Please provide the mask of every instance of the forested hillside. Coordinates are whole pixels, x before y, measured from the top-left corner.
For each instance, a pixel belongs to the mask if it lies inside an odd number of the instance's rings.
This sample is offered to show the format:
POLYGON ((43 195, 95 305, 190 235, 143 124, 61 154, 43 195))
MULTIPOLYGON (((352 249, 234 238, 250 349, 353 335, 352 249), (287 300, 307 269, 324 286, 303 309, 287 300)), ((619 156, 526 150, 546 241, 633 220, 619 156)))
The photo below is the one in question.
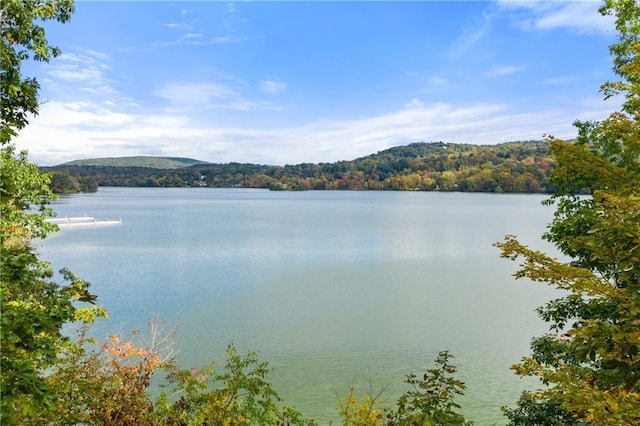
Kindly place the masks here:
POLYGON ((163 169, 172 169, 190 166, 196 164, 204 164, 205 162, 189 158, 175 157, 141 156, 133 156, 131 157, 112 157, 92 159, 75 160, 63 164, 63 166, 111 166, 122 167, 133 166, 154 168, 163 169))
POLYGON ((83 179, 94 180, 102 186, 185 187, 229 187, 268 188, 274 190, 347 189, 366 190, 426 190, 485 192, 552 192, 548 179, 554 163, 548 153, 548 141, 528 141, 488 145, 450 144, 441 142, 427 143, 417 143, 391 148, 356 160, 314 164, 310 163, 280 166, 232 163, 220 164, 203 163, 177 169, 163 169, 135 166, 82 165, 66 164, 44 169, 50 171, 65 172, 83 179))

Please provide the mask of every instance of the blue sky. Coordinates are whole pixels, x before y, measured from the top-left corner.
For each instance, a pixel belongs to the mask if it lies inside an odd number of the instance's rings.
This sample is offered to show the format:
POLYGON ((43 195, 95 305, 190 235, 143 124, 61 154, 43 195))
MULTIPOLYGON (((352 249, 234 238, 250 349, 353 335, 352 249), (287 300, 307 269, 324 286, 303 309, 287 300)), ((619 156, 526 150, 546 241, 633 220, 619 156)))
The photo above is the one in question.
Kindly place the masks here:
POLYGON ((42 87, 40 113, 16 140, 19 148, 29 150, 31 160, 46 166, 82 158, 146 155, 189 157, 212 162, 247 162, 265 164, 288 164, 350 160, 394 146, 421 141, 485 144, 542 138, 546 133, 565 138, 574 136, 573 120, 600 120, 619 107, 619 100, 604 102, 598 87, 612 77, 608 46, 616 40, 611 20, 598 15, 599 2, 451 1, 254 2, 180 1, 77 1, 74 15, 68 24, 46 23, 48 38, 64 52, 48 64, 25 63, 23 73, 37 77, 42 87))

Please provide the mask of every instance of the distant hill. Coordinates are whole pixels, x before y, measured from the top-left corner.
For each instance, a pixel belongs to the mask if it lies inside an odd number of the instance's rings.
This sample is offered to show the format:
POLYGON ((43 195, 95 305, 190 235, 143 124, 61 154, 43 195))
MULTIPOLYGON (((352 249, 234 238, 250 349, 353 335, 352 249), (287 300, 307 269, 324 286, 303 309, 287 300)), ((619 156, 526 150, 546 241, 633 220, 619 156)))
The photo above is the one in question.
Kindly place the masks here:
POLYGON ((99 186, 158 187, 219 187, 268 188, 274 190, 414 190, 425 191, 503 192, 537 193, 555 191, 548 177, 556 164, 548 151, 550 144, 546 141, 521 141, 489 145, 456 144, 440 142, 420 142, 391 148, 355 160, 313 164, 305 163, 294 165, 276 166, 234 163, 221 164, 198 162, 188 165, 181 159, 180 166, 172 168, 159 168, 158 163, 147 159, 170 160, 156 157, 129 157, 110 163, 100 163, 72 163, 43 169, 49 172, 63 172, 79 180, 95 181, 99 186))
POLYGON ((190 166, 198 164, 207 164, 207 162, 188 158, 174 157, 142 156, 132 156, 128 157, 114 157, 78 160, 67 162, 56 167, 71 166, 121 167, 139 167, 159 169, 176 169, 190 166))

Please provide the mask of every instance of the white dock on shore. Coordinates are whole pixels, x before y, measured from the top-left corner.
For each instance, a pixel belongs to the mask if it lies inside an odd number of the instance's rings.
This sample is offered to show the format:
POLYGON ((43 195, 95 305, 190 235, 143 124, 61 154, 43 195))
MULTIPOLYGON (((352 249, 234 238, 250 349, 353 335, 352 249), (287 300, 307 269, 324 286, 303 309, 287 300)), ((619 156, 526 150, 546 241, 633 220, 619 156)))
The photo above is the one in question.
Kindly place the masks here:
POLYGON ((97 227, 119 225, 122 223, 121 219, 115 220, 97 220, 93 217, 89 216, 83 216, 81 217, 75 217, 53 218, 46 219, 47 222, 52 223, 57 225, 61 228, 80 228, 97 227))

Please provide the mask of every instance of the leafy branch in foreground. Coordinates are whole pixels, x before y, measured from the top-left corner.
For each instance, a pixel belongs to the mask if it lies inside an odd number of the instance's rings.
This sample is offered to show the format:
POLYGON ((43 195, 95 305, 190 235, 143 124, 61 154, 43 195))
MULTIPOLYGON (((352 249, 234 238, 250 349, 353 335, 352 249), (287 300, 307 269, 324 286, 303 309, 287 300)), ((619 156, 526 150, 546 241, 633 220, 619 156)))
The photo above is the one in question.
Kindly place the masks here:
POLYGON ((441 351, 435 359, 436 368, 428 369, 421 378, 411 374, 406 377, 405 383, 411 385, 413 389, 402 395, 397 402, 397 411, 391 411, 387 413, 388 425, 404 425, 463 426, 472 424, 458 411, 461 407, 455 400, 456 396, 463 395, 467 385, 453 376, 458 370, 449 362, 453 356, 447 351, 441 351))
POLYGON ((338 397, 338 405, 337 409, 344 425, 377 425, 382 424, 384 417, 384 409, 379 406, 383 403, 381 398, 387 387, 382 388, 374 394, 373 387, 373 381, 370 376, 368 381, 369 385, 368 391, 360 400, 355 393, 356 379, 351 382, 346 398, 338 397))
POLYGON ((127 338, 117 335, 109 336, 103 344, 90 351, 84 349, 87 342, 82 331, 75 345, 60 353, 56 362, 46 378, 46 385, 56 397, 54 410, 39 412, 18 412, 13 418, 15 424, 37 424, 74 425, 78 424, 118 426, 195 425, 313 425, 293 408, 281 405, 281 399, 267 379, 270 370, 267 364, 259 361, 254 352, 240 354, 233 345, 227 346, 227 361, 219 370, 215 364, 201 369, 182 369, 174 360, 175 350, 173 338, 176 329, 170 329, 155 316, 149 323, 148 333, 135 331, 127 338), (162 392, 156 396, 157 385, 162 392))
POLYGON ((377 408, 383 402, 379 399, 385 388, 375 395, 371 390, 360 401, 354 394, 353 385, 345 398, 339 401, 338 410, 345 426, 378 426, 382 425, 393 426, 464 426, 473 425, 458 411, 462 408, 455 400, 457 396, 462 396, 466 387, 465 383, 454 377, 458 369, 449 362, 453 356, 446 350, 440 352, 435 360, 436 367, 428 370, 420 377, 414 374, 407 375, 404 382, 411 386, 411 390, 407 391, 398 398, 395 409, 390 408, 386 409, 377 408))
POLYGON ((183 370, 172 366, 168 377, 171 394, 181 395, 173 403, 167 392, 161 395, 158 405, 163 424, 172 425, 190 424, 207 425, 238 425, 261 424, 267 425, 286 424, 307 424, 297 412, 291 408, 281 409, 278 404, 282 401, 266 378, 270 370, 266 363, 258 361, 257 354, 250 352, 240 355, 232 344, 227 349, 227 360, 222 372, 216 372, 213 365, 207 368, 183 370))

